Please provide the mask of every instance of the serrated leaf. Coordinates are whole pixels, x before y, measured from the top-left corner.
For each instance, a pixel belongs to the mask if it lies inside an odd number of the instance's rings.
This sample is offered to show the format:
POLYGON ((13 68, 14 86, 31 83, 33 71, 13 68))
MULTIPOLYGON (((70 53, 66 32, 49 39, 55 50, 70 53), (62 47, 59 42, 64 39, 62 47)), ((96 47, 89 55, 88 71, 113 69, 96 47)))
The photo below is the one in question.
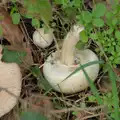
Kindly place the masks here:
POLYGON ((20 115, 20 120, 48 120, 46 117, 39 113, 35 112, 22 112, 21 117, 20 115))
POLYGON ((93 25, 97 27, 103 27, 104 25, 104 21, 102 19, 98 18, 97 18, 93 20, 93 25))
POLYGON ((20 20, 20 14, 18 13, 15 13, 11 14, 11 15, 13 23, 14 24, 19 24, 20 20))
POLYGON ((106 11, 106 6, 104 4, 100 3, 99 3, 97 4, 96 4, 95 8, 93 10, 93 16, 96 17, 100 17, 104 16, 104 15, 106 11))
POLYGON ((27 54, 26 52, 22 51, 18 51, 8 50, 7 48, 3 48, 3 52, 2 61, 9 63, 11 63, 16 62, 14 63, 21 64, 22 63, 24 58, 27 54))

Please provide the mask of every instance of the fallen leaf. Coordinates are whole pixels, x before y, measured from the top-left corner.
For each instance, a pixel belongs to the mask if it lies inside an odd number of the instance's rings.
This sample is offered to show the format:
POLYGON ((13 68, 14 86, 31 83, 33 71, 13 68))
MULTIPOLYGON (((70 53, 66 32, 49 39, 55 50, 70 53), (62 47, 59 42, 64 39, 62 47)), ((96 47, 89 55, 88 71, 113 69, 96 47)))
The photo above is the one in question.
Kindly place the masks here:
POLYGON ((19 26, 14 24, 13 25, 12 20, 9 14, 5 9, 6 8, 0 7, 0 16, 2 16, 1 20, 0 21, 2 27, 3 33, 3 37, 8 40, 11 44, 13 46, 23 46, 23 40, 24 36, 19 27, 17 27, 19 26))
POLYGON ((23 41, 24 36, 21 30, 18 25, 14 24, 13 25, 12 19, 8 12, 6 11, 4 7, 0 7, 0 16, 2 16, 2 18, 0 20, 3 32, 3 33, 2 37, 6 39, 10 42, 11 45, 6 47, 9 49, 7 50, 13 50, 17 51, 26 52, 27 54, 24 58, 22 63, 24 63, 20 65, 22 66, 20 67, 24 68, 28 68, 31 64, 32 66, 33 62, 31 50, 29 46, 27 47, 26 47, 24 42, 23 41))

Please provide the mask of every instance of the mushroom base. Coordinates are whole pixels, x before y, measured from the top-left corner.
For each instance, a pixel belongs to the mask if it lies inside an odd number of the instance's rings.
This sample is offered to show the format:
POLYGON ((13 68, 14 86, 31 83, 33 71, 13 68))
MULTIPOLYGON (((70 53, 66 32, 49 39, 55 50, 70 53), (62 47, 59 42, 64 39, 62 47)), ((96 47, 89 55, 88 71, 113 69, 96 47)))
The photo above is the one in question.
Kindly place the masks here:
MULTIPOLYGON (((56 57, 57 52, 53 53, 49 56, 45 63, 43 67, 43 72, 46 79, 50 84, 53 88, 55 90, 59 92, 66 93, 66 94, 70 94, 75 93, 81 91, 85 89, 89 86, 88 82, 82 70, 81 70, 73 75, 66 79, 65 78, 69 76, 79 65, 76 65, 68 66, 61 63, 60 60, 57 60, 56 57)), ((77 54, 76 52, 77 59, 79 59, 81 64, 85 64, 89 62, 98 60, 98 58, 95 53, 88 49, 85 50, 81 51, 80 50, 77 54)), ((89 66, 85 68, 85 70, 89 76, 91 80, 95 81, 96 77, 97 78, 99 70, 99 64, 95 64, 90 66, 89 66)))

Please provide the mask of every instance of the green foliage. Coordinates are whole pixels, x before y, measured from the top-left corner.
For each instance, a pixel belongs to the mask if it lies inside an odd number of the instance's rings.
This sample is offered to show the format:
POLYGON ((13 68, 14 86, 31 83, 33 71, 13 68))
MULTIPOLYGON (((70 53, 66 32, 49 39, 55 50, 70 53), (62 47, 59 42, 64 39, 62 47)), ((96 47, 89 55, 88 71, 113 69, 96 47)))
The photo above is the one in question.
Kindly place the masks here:
MULTIPOLYGON (((115 72, 114 73, 110 65, 108 63, 107 65, 108 69, 109 79, 111 80, 112 86, 112 92, 110 92, 100 95, 101 100, 102 98, 103 104, 104 106, 105 104, 108 108, 108 112, 110 113, 111 118, 114 118, 115 120, 119 120, 120 116, 120 110, 119 112, 120 108, 119 103, 119 99, 117 87, 116 82, 117 78, 118 78, 115 72)), ((94 95, 92 95, 88 97, 88 101, 91 102, 97 102, 97 97, 94 95)))
POLYGON ((22 63, 24 58, 27 54, 26 52, 22 51, 17 51, 9 50, 6 48, 4 48, 3 51, 2 61, 10 63, 14 63, 12 62, 19 64, 21 64, 22 63))
POLYGON ((87 29, 91 30, 92 29, 95 27, 103 27, 104 26, 104 22, 101 17, 103 17, 105 14, 106 10, 106 6, 104 4, 100 3, 98 3, 98 5, 97 3, 95 7, 92 11, 92 12, 87 11, 83 11, 79 14, 76 16, 78 21, 78 23, 83 24, 86 28, 87 29))
POLYGON ((97 27, 103 27, 104 25, 104 21, 102 19, 98 18, 97 18, 93 20, 93 25, 97 27))
POLYGON ((35 66, 31 67, 31 72, 33 76, 37 78, 38 82, 38 86, 41 88, 42 88, 46 91, 52 90, 51 89, 51 87, 47 80, 44 78, 41 72, 39 67, 38 66, 35 66))
POLYGON ((49 23, 52 19, 52 8, 49 1, 47 0, 33 0, 35 1, 31 0, 24 0, 24 6, 27 10, 27 12, 24 16, 28 17, 26 16, 28 16, 32 18, 32 19, 35 18, 39 20, 40 19, 42 19, 46 25, 49 25, 49 23))
POLYGON ((120 115, 119 112, 120 114, 119 109, 119 100, 117 88, 116 82, 117 80, 117 76, 115 72, 114 73, 111 67, 112 66, 109 66, 109 72, 108 70, 110 81, 111 79, 112 87, 113 100, 113 104, 114 110, 115 120, 119 120, 120 116, 120 115))
POLYGON ((3 34, 2 26, 0 24, 0 36, 4 35, 3 34))
POLYGON ((80 32, 80 39, 81 41, 86 43, 87 41, 88 43, 88 37, 85 30, 84 30, 80 32))
POLYGON ((75 18, 77 14, 81 13, 81 11, 84 0, 70 0, 72 1, 68 0, 53 0, 54 4, 56 5, 56 4, 61 6, 62 12, 63 10, 62 16, 63 14, 65 18, 64 19, 72 20, 70 19, 74 20, 72 19, 76 20, 73 18, 75 18))
POLYGON ((13 24, 19 24, 20 20, 20 14, 18 13, 14 13, 10 16, 12 17, 13 24))
MULTIPOLYGON (((102 51, 99 49, 98 48, 96 52, 100 53, 100 56, 104 57, 104 52, 107 55, 108 59, 113 66, 116 67, 117 64, 120 64, 120 52, 119 54, 120 48, 120 29, 119 31, 120 25, 120 5, 118 4, 114 4, 111 10, 107 10, 106 6, 102 3, 97 3, 96 5, 91 12, 85 11, 84 10, 79 14, 78 14, 76 18, 77 18, 78 23, 83 24, 85 27, 86 34, 88 35, 88 38, 90 38, 95 41, 98 45, 100 47, 102 47, 103 51, 102 51), (104 20, 103 18, 104 16, 104 20)), ((76 47, 79 48, 80 44, 80 42, 79 41, 79 46, 76 47)))
MULTIPOLYGON (((50 21, 52 20, 52 8, 50 4, 49 0, 33 0, 35 1, 31 0, 24 0, 24 7, 26 10, 26 12, 21 14, 23 15, 22 16, 26 17, 27 18, 31 18, 32 20, 32 24, 33 26, 38 28, 39 26, 40 28, 40 20, 41 20, 48 26, 50 21)), ((12 6, 10 14, 11 14, 12 20, 14 24, 19 24, 21 15, 20 16, 19 9, 16 4, 16 1, 17 0, 13 1, 15 0, 12 0, 13 4, 13 6, 12 6)))
POLYGON ((106 11, 106 6, 104 4, 100 3, 96 4, 96 5, 93 10, 92 13, 95 18, 98 18, 104 16, 104 15, 106 11))
POLYGON ((22 112, 20 119, 21 120, 48 120, 46 117, 39 113, 35 112, 22 112))
POLYGON ((40 21, 38 19, 34 18, 32 20, 32 26, 36 27, 34 28, 39 28, 40 26, 40 21))

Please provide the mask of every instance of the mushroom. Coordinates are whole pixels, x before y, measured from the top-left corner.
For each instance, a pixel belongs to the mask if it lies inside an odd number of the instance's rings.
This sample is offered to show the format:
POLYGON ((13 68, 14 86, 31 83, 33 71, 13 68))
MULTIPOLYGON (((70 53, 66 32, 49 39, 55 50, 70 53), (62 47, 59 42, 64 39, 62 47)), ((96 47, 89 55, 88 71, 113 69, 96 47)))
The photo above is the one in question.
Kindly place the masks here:
MULTIPOLYGON (((89 84, 85 76, 83 71, 81 70, 76 73, 68 78, 67 77, 77 68, 81 65, 86 64, 86 63, 98 60, 98 58, 96 54, 92 51, 90 49, 78 50, 75 49, 75 46, 79 40, 80 35, 79 35, 82 30, 84 30, 84 27, 79 25, 74 25, 73 27, 67 35, 65 39, 64 40, 61 52, 58 55, 58 51, 55 52, 50 55, 45 62, 43 68, 43 72, 44 76, 53 88, 55 90, 63 93, 70 94, 75 93, 81 91, 85 89, 89 86, 89 84)), ((85 68, 85 70, 89 76, 92 81, 95 81, 96 77, 97 78, 99 70, 99 64, 95 64, 85 68)))
MULTIPOLYGON (((21 89, 22 77, 21 73, 20 68, 16 63, 5 63, 1 61, 2 56, 1 52, 0 53, 0 117, 1 117, 12 110, 12 108, 16 105, 18 98, 20 95, 21 89)), ((3 49, 0 46, 1 50, 0 51, 3 49)))
POLYGON ((39 28, 41 29, 37 29, 33 34, 33 43, 38 46, 42 48, 45 48, 49 46, 49 44, 50 46, 53 41, 54 37, 52 31, 50 30, 46 33, 44 32, 44 28, 39 28))

